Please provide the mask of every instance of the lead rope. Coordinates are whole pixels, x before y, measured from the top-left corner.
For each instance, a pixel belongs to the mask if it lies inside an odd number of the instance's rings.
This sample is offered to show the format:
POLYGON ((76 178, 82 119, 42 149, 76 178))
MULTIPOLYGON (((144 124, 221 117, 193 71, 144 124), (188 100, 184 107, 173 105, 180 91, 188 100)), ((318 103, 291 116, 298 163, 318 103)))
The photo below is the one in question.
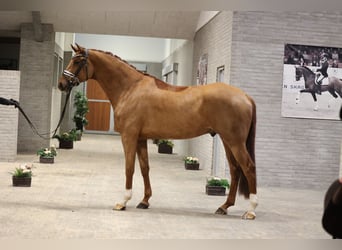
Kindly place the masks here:
POLYGON ((21 107, 18 101, 11 99, 10 100, 0 97, 0 104, 5 105, 14 105, 16 109, 17 107, 27 121, 34 133, 40 137, 45 140, 49 140, 53 138, 56 135, 57 131, 61 124, 65 114, 67 105, 69 101, 71 92, 71 89, 70 89, 67 94, 65 103, 58 123, 56 127, 53 131, 45 133, 39 133, 36 127, 31 121, 24 111, 21 107), (50 135, 48 134, 52 134, 53 135, 48 137, 45 135, 50 135))

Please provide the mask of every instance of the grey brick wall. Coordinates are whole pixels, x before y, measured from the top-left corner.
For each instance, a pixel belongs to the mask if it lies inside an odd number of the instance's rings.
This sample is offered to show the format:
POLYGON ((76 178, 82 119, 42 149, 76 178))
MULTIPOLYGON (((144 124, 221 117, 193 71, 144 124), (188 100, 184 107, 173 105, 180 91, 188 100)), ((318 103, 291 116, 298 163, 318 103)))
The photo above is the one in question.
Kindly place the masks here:
MULTIPOLYGON (((215 68, 223 63, 227 66, 225 73, 230 75, 225 77, 230 84, 240 87, 255 99, 257 106, 257 123, 256 158, 258 182, 258 186, 274 186, 299 187, 318 189, 326 189, 333 179, 337 178, 339 170, 341 135, 342 123, 338 121, 310 119, 281 118, 282 78, 284 43, 338 47, 342 47, 342 22, 342 13, 268 12, 221 12, 208 24, 197 32, 194 43, 194 68, 193 75, 195 83, 196 64, 200 55, 208 52, 208 82, 214 81, 216 76, 215 68), (219 49, 222 53, 215 53, 219 49)), ((210 136, 204 136, 191 141, 190 148, 193 153, 206 158, 211 156, 210 136)), ((210 163, 208 159, 205 167, 210 169, 210 163)))
POLYGON ((260 185, 272 185, 304 187, 316 189, 325 188, 338 176, 339 168, 342 123, 338 121, 325 120, 281 118, 282 78, 284 44, 289 43, 338 47, 342 47, 342 23, 337 21, 342 19, 342 13, 312 13, 290 12, 235 12, 234 16, 233 29, 231 83, 242 88, 254 98, 257 104, 257 113, 258 117, 256 155, 258 180, 260 185))
MULTIPOLYGON (((18 122, 18 110, 11 106, 6 106, 0 105, 0 161, 14 161, 16 157, 17 153, 18 122)), ((12 98, 19 101, 20 71, 0 70, 0 96, 8 99, 12 98)))
MULTIPOLYGON (((50 131, 51 115, 50 116, 51 108, 52 83, 53 73, 53 57, 55 42, 55 34, 52 25, 46 24, 43 25, 44 38, 44 42, 36 42, 34 39, 33 29, 32 24, 22 24, 21 29, 20 62, 19 68, 21 72, 20 95, 20 101, 21 105, 40 132, 46 132, 50 131)), ((48 146, 50 142, 48 140, 44 140, 34 134, 22 115, 20 115, 19 118, 18 145, 18 152, 35 152, 38 148, 48 146)))

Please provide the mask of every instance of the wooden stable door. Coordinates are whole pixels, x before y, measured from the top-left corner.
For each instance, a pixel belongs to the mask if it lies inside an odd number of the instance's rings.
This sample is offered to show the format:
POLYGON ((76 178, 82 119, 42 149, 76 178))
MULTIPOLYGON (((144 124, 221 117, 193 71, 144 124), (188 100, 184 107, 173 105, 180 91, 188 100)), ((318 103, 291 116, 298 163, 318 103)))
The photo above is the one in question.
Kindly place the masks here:
POLYGON ((86 131, 97 132, 113 133, 113 118, 111 105, 109 101, 107 96, 98 83, 94 80, 88 80, 86 86, 86 95, 88 99, 89 112, 88 112, 86 117, 88 120, 89 124, 85 127, 86 131))

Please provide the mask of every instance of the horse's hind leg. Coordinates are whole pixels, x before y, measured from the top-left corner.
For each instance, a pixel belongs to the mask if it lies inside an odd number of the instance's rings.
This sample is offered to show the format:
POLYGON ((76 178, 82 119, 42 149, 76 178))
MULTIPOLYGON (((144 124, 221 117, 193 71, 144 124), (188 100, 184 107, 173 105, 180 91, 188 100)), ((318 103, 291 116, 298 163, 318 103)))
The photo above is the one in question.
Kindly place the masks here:
POLYGON ((247 182, 244 186, 242 175, 240 179, 239 191, 244 194, 247 199, 249 193, 250 207, 247 211, 242 218, 245 219, 255 219, 256 215, 255 213, 255 209, 258 203, 256 185, 256 172, 255 165, 250 156, 248 152, 245 143, 240 145, 235 145, 231 147, 232 152, 234 157, 241 167, 242 173, 247 179, 247 182))
POLYGON ((238 164, 234 158, 234 157, 229 147, 225 142, 224 144, 226 155, 229 163, 231 179, 231 183, 228 196, 226 202, 217 209, 215 213, 218 214, 227 214, 227 209, 235 204, 236 196, 239 180, 241 174, 241 170, 239 168, 238 164))
POLYGON ((147 144, 147 140, 140 140, 142 141, 138 141, 137 152, 138 157, 143 178, 144 182, 144 189, 145 187, 144 193, 144 197, 142 201, 137 205, 137 208, 147 209, 149 206, 149 199, 152 195, 152 193, 149 176, 149 170, 148 155, 147 144))

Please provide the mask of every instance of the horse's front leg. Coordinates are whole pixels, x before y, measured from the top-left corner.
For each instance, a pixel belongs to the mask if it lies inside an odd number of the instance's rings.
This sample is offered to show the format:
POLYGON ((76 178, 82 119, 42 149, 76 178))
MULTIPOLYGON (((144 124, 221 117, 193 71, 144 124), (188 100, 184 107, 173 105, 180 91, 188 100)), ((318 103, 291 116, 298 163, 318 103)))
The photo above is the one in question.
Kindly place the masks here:
POLYGON ((149 206, 149 200, 152 195, 152 191, 150 183, 149 174, 149 166, 148 155, 147 140, 140 140, 139 142, 138 140, 137 153, 141 169, 141 173, 143 177, 144 183, 144 197, 142 201, 137 205, 137 208, 147 209, 149 206))
POLYGON ((299 104, 300 102, 300 97, 301 91, 298 91, 296 98, 296 104, 299 104))
POLYGON ((314 107, 314 111, 318 111, 318 105, 317 98, 315 92, 311 92, 312 96, 313 97, 315 106, 314 107))
POLYGON ((124 196, 122 202, 117 203, 113 209, 114 210, 125 210, 127 202, 132 198, 132 186, 134 170, 135 161, 135 157, 137 150, 137 138, 128 133, 127 134, 129 135, 122 135, 122 142, 124 150, 125 156, 125 169, 126 181, 125 188, 126 188, 124 196))

